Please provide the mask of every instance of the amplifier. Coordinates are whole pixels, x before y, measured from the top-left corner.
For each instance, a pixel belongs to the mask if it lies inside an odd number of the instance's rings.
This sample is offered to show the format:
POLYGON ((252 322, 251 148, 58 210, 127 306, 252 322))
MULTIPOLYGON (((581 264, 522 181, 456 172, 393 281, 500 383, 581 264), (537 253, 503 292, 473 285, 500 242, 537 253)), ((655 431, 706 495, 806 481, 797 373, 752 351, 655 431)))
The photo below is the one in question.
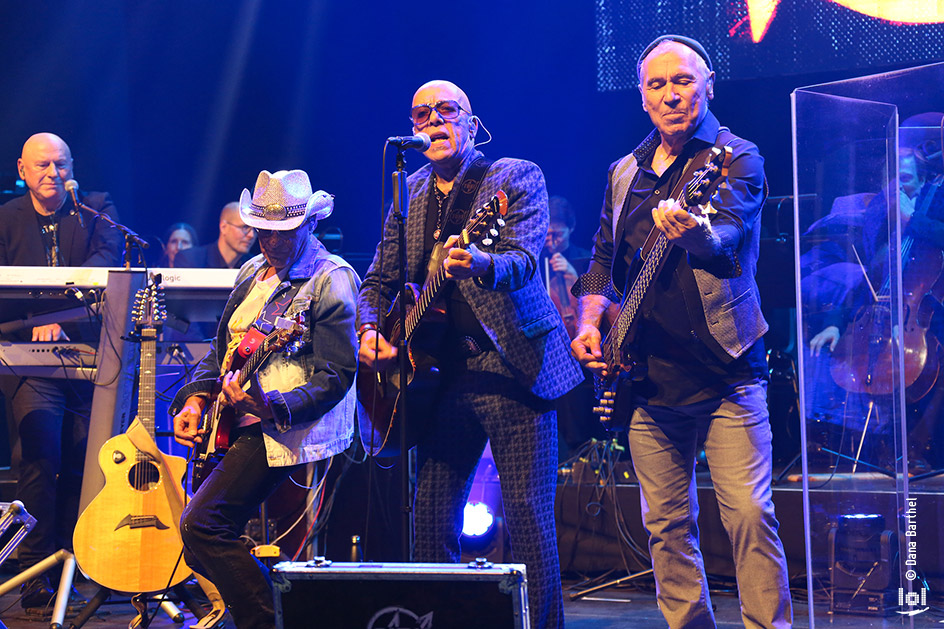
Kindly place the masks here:
POLYGON ((342 629, 385 629, 389 627, 436 629, 529 629, 525 565, 521 564, 494 564, 479 560, 466 564, 382 563, 335 563, 317 558, 308 562, 282 562, 274 566, 272 573, 277 629, 295 629, 315 626, 342 629))

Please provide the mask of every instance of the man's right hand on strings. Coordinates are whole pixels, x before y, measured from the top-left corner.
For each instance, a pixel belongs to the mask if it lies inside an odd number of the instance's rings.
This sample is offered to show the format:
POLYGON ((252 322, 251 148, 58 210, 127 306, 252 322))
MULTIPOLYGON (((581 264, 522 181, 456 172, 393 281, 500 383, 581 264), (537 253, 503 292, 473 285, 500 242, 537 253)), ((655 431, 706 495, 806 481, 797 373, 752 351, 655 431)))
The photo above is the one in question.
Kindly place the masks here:
POLYGON ((370 368, 376 371, 382 371, 393 365, 394 361, 397 357, 397 348, 390 344, 381 333, 375 330, 368 330, 361 337, 358 355, 360 362, 370 368))
POLYGON ((205 404, 205 400, 200 396, 190 396, 186 401, 184 405, 174 418, 174 433, 175 441, 180 444, 188 447, 192 447, 197 443, 202 442, 202 438, 198 433, 200 421, 205 404))

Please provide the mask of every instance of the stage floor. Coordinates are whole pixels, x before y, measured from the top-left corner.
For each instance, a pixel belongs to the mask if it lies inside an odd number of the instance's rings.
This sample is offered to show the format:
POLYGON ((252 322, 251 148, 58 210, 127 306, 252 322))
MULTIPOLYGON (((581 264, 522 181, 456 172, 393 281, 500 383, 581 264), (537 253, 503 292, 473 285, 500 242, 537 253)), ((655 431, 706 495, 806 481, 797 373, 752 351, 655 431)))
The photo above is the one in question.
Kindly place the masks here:
MULTIPOLYGON (((623 586, 605 589, 575 601, 570 600, 570 594, 584 585, 571 581, 564 581, 564 605, 567 629, 663 629, 666 625, 657 607, 650 583, 639 589, 623 586)), ((104 604, 85 626, 96 629, 125 629, 137 613, 124 597, 118 602, 104 604)), ((49 621, 27 615, 20 609, 17 593, 10 593, 0 597, 0 621, 10 629, 32 629, 48 625, 49 621)), ((817 620, 818 625, 828 624, 833 629, 906 627, 907 620, 897 616, 883 619, 860 616, 834 615, 817 620)), ((728 593, 718 592, 712 594, 718 627, 742 627, 737 597, 728 593)), ((195 620, 191 614, 185 613, 185 622, 178 624, 161 612, 150 626, 156 629, 169 629, 175 627, 189 627, 195 620)), ((794 601, 795 627, 809 627, 808 610, 805 602, 794 601)), ((914 618, 914 627, 938 626, 942 615, 929 613, 914 618)), ((94 596, 95 586, 85 583, 78 586, 79 591, 86 597, 94 596)), ((234 629, 232 622, 227 616, 225 628, 234 629)), ((13 575, 0 575, 3 580, 13 575)))

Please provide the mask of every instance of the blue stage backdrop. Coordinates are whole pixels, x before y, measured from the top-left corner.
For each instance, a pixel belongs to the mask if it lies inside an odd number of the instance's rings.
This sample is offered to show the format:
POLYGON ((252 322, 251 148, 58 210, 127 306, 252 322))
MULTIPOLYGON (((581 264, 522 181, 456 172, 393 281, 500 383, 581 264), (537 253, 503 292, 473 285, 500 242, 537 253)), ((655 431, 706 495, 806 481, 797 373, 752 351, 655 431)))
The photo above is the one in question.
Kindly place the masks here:
MULTIPOLYGON (((0 103, 0 191, 15 179, 15 163, 25 138, 37 131, 57 132, 72 146, 76 178, 84 189, 111 191, 124 222, 143 234, 161 234, 173 221, 193 222, 205 242, 216 237, 218 210, 253 184, 259 169, 304 168, 316 186, 336 195, 336 211, 326 225, 344 230, 344 252, 362 272, 380 234, 381 181, 389 178, 390 163, 380 163, 384 137, 410 133, 407 115, 412 94, 421 83, 438 77, 461 85, 495 140, 483 149, 490 155, 528 158, 543 167, 550 193, 570 198, 581 215, 575 238, 585 247, 596 229, 608 165, 633 148, 652 126, 632 88, 636 58, 644 44, 661 32, 678 32, 701 38, 716 61, 721 77, 711 109, 737 133, 756 142, 765 156, 772 194, 791 194, 789 93, 796 87, 921 60, 922 45, 940 42, 938 26, 893 27, 825 0, 781 1, 760 44, 752 44, 745 2, 574 2, 567 0, 487 0, 475 3, 402 4, 381 1, 259 0, 138 2, 127 0, 37 0, 5 4, 0 35, 5 94, 0 103), (874 47, 894 29, 905 34, 901 46, 874 47), (602 47, 602 22, 608 23, 609 48, 602 47), (856 50, 859 66, 843 63, 856 50), (818 51, 804 49, 807 42, 822 44, 818 51), (825 54, 834 36, 836 56, 825 54), (603 67, 609 82, 601 92, 603 67), (844 29, 832 28, 845 15, 844 29)), ((425 161, 414 151, 407 164, 412 171, 425 161)))

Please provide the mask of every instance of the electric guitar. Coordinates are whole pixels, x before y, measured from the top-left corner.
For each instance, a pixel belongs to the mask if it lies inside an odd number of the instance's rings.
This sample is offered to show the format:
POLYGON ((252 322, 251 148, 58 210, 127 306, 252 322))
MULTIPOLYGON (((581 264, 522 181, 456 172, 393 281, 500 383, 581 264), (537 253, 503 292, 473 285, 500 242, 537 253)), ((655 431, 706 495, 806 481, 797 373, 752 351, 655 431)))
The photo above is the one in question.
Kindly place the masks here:
MULTIPOLYGON (((439 381, 439 372, 436 358, 426 349, 435 347, 440 336, 433 327, 445 325, 445 310, 436 299, 447 281, 445 268, 440 264, 429 274, 421 290, 414 284, 408 284, 406 293, 398 294, 386 316, 382 332, 387 341, 395 346, 404 338, 408 354, 407 395, 409 418, 427 417, 428 405, 439 381), (405 330, 401 330, 399 312, 401 299, 406 307, 405 330), (424 331, 423 335, 415 335, 422 322, 424 331)), ((360 363, 356 378, 358 398, 361 406, 358 413, 359 429, 363 446, 372 456, 393 456, 399 451, 399 441, 389 437, 398 431, 396 407, 400 392, 400 371, 399 364, 383 372, 375 371, 360 363)), ((479 241, 486 246, 491 245, 498 236, 508 209, 508 201, 505 192, 500 190, 487 203, 472 213, 461 233, 455 247, 466 248, 479 241)), ((408 438, 412 445, 415 440, 412 434, 408 438)))
MULTIPOLYGON (((631 265, 626 288, 617 317, 601 345, 606 376, 596 375, 594 379, 598 405, 592 410, 608 430, 621 429, 625 424, 615 425, 617 417, 621 423, 628 421, 631 413, 632 381, 644 379, 647 370, 644 361, 634 356, 632 344, 640 310, 653 281, 659 274, 673 246, 663 232, 654 226, 641 249, 637 252, 631 265)), ((679 200, 681 207, 696 216, 706 216, 716 212, 709 204, 703 207, 719 179, 726 177, 732 154, 731 149, 725 146, 712 148, 703 167, 697 170, 684 188, 679 200)))
MULTIPOLYGON (((203 439, 194 445, 192 487, 194 493, 230 447, 230 431, 236 418, 234 407, 224 403, 221 377, 211 395, 214 401, 203 417, 198 431, 203 439)), ((275 329, 261 340, 256 348, 241 365, 236 359, 230 370, 240 369, 237 385, 242 388, 270 355, 284 350, 291 354, 299 349, 298 344, 307 328, 304 322, 305 312, 299 312, 294 318, 276 317, 275 329)))
POLYGON ((155 282, 137 292, 133 312, 137 338, 141 344, 138 408, 136 420, 127 431, 106 441, 99 454, 99 464, 105 477, 105 485, 79 517, 74 532, 74 555, 81 569, 90 579, 110 590, 133 593, 152 593, 183 582, 192 572, 180 558, 183 548, 178 525, 184 502, 182 479, 186 471, 186 459, 162 454, 154 443, 155 425, 156 332, 166 318, 158 275, 155 282))

